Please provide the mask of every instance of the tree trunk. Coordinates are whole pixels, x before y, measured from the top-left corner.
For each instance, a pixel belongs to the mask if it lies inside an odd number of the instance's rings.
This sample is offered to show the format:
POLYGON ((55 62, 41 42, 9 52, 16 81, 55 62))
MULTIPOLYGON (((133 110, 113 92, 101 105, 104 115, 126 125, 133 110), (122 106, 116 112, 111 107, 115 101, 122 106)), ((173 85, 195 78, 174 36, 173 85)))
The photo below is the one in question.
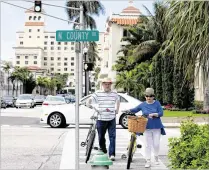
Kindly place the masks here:
POLYGON ((204 95, 204 110, 209 111, 209 75, 207 75, 206 84, 205 82, 205 87, 204 90, 205 88, 204 95))
POLYGON ((16 98, 18 95, 18 80, 16 83, 16 98))
POLYGON ((15 85, 14 81, 13 84, 12 95, 14 96, 15 85))
POLYGON ((7 81, 8 85, 8 97, 9 95, 9 73, 8 71, 8 76, 7 80, 8 82, 7 81))

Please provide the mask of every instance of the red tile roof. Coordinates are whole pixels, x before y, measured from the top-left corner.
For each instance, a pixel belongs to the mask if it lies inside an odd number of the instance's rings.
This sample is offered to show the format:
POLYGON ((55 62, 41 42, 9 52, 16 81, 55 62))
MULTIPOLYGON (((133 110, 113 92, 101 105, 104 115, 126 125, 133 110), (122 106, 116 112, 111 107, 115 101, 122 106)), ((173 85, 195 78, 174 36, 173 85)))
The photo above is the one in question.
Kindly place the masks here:
POLYGON ((112 17, 111 22, 113 22, 119 25, 136 25, 139 21, 139 19, 137 18, 113 18, 112 17))
POLYGON ((130 13, 137 14, 141 14, 140 10, 132 6, 130 6, 124 9, 123 10, 121 13, 130 13))

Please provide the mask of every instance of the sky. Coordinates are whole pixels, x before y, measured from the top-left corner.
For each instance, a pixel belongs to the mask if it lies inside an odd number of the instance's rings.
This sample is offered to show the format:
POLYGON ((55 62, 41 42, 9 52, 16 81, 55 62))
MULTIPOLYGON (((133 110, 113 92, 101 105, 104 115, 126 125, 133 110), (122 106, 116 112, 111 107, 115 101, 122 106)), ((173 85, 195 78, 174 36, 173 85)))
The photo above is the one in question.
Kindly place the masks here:
MULTIPOLYGON (((1 40, 1 47, 0 60, 7 60, 15 56, 13 47, 15 47, 16 43, 16 31, 23 31, 24 27, 25 19, 25 10, 17 7, 13 6, 1 2, 0 14, 0 18, 1 24, 0 22, 1 40)), ((128 0, 122 0, 124 1, 116 0, 110 0, 112 1, 105 0, 101 0, 101 2, 105 8, 105 14, 98 17, 94 17, 96 21, 97 26, 97 30, 101 32, 105 32, 105 23, 107 18, 112 12, 117 14, 121 12, 125 8, 128 6, 128 0)), ((49 31, 64 30, 68 30, 72 29, 72 24, 68 24, 67 22, 59 20, 46 16, 45 17, 45 31, 49 31)), ((62 18, 67 20, 68 18, 65 9, 56 7, 42 5, 42 9, 43 8, 47 14, 62 18)), ((133 5, 140 10, 143 14, 147 15, 145 8, 142 6, 145 5, 152 13, 153 9, 153 0, 148 0, 144 1, 138 0, 134 0, 133 5)), ((31 8, 33 5, 33 3, 21 1, 4 0, 10 3, 23 7, 27 8, 31 8)), ((62 0, 56 1, 57 0, 45 1, 41 0, 45 3, 63 6, 65 5, 66 0, 62 0)))

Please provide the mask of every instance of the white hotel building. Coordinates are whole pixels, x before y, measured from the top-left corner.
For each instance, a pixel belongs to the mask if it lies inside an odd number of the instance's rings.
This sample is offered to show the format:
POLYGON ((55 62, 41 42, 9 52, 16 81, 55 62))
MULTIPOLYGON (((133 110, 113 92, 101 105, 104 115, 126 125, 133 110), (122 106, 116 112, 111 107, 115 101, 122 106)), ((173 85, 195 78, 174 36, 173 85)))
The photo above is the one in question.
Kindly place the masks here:
POLYGON ((131 26, 136 25, 139 20, 139 18, 141 14, 140 10, 134 7, 133 5, 133 1, 131 0, 129 1, 129 5, 127 8, 123 9, 121 13, 119 14, 113 14, 109 16, 106 22, 106 31, 104 39, 105 37, 104 55, 105 55, 104 59, 101 64, 102 69, 99 76, 100 80, 103 78, 108 76, 108 77, 112 78, 113 82, 117 81, 116 80, 116 72, 112 70, 112 66, 115 65, 116 61, 118 58, 118 56, 122 56, 124 54, 118 52, 121 48, 127 44, 127 42, 125 41, 121 41, 122 37, 129 36, 128 30, 127 32, 127 27, 131 26))
MULTIPOLYGON (((75 84, 75 54, 75 42, 56 42, 56 32, 49 32, 45 30, 45 18, 43 14, 37 13, 32 12, 33 7, 26 11, 25 12, 25 19, 24 30, 16 32, 16 47, 14 47, 15 51, 15 56, 14 65, 22 67, 31 67, 42 70, 46 70, 50 73, 69 73, 70 77, 67 85, 74 88, 75 84)), ((102 49, 104 41, 104 33, 100 33, 100 40, 97 42, 98 46, 98 54, 102 59, 103 55, 103 51, 102 49)), ((98 62, 97 65, 101 65, 98 62)))

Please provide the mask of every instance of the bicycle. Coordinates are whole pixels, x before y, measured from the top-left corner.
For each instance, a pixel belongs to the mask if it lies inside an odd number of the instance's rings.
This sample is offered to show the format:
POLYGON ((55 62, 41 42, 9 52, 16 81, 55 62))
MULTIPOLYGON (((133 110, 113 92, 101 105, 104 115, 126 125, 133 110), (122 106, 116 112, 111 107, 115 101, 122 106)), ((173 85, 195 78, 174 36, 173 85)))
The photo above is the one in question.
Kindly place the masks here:
MULTIPOLYGON (((86 142, 81 142, 81 146, 84 147, 86 146, 86 150, 85 157, 86 155, 85 163, 87 163, 90 157, 93 147, 94 141, 95 141, 96 131, 96 124, 98 117, 98 115, 99 111, 97 110, 93 107, 92 107, 95 111, 93 115, 93 116, 90 117, 90 118, 92 121, 92 123, 89 129, 86 140, 84 141, 86 142), (95 113, 97 113, 97 116, 95 116, 95 113)), ((97 151, 97 148, 93 148, 96 149, 97 151)))
MULTIPOLYGON (((95 139, 96 133, 96 129, 97 129, 96 125, 98 118, 98 116, 99 112, 103 112, 100 110, 100 111, 98 110, 94 107, 89 107, 95 110, 94 114, 90 118, 92 121, 92 123, 89 129, 86 140, 85 142, 81 142, 81 146, 84 147, 86 146, 86 150, 85 157, 86 155, 85 163, 87 163, 88 162, 91 155, 91 154, 93 147, 95 139), (97 113, 97 116, 95 116, 95 113, 97 113)), ((99 150, 98 147, 94 147, 94 150, 99 150)))
MULTIPOLYGON (((131 136, 130 141, 127 148, 127 156, 124 153, 121 157, 122 159, 126 159, 127 157, 128 155, 127 164, 127 169, 130 169, 130 166, 133 159, 133 155, 134 155, 137 149, 138 148, 142 148, 142 145, 138 144, 137 143, 136 138, 137 140, 137 136, 140 136, 144 134, 142 133, 131 132, 131 136)), ((134 114, 129 111, 124 111, 125 114, 132 116, 137 116, 134 114)), ((146 116, 142 115, 142 116, 146 118, 146 116)))

